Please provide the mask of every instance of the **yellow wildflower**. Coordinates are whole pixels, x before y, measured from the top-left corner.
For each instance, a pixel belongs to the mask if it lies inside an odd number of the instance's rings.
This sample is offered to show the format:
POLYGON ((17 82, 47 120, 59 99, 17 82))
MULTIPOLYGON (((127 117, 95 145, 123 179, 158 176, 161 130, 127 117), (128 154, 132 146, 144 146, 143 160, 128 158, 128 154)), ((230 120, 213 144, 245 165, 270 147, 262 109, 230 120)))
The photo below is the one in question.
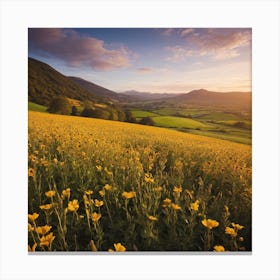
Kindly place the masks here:
POLYGON ((102 198, 105 194, 105 191, 104 190, 100 190, 99 193, 102 198))
POLYGON ((37 248, 37 243, 34 243, 31 249, 30 245, 28 245, 28 252, 35 252, 36 246, 37 248))
POLYGON ((110 252, 122 252, 126 251, 125 245, 124 247, 121 243, 115 243, 114 246, 115 250, 111 249, 107 250, 110 252))
POLYGON ((28 224, 28 232, 33 231, 34 231, 34 227, 29 223, 28 224))
POLYGON ((62 198, 64 199, 65 198, 69 198, 71 193, 71 192, 70 188, 68 188, 62 191, 62 198))
POLYGON ((157 221, 158 219, 154 216, 150 215, 149 217, 148 215, 148 219, 152 221, 157 221))
POLYGON ((221 245, 218 245, 214 246, 214 251, 217 252, 224 252, 225 250, 225 248, 221 245))
POLYGON ((104 189, 108 191, 112 189, 112 186, 108 184, 107 183, 104 187, 104 189))
POLYGON ((171 199, 167 198, 163 200, 163 205, 161 206, 166 207, 170 207, 171 203, 171 199))
POLYGON ((171 205, 172 209, 177 210, 175 211, 180 210, 181 210, 181 208, 178 204, 172 203, 171 205))
POLYGON ((45 226, 41 226, 36 228, 36 232, 41 235, 44 235, 49 232, 52 227, 53 226, 46 225, 45 226))
POLYGON ((91 216, 93 222, 95 223, 101 218, 101 214, 99 214, 95 212, 94 212, 91 216))
POLYGON ((41 208, 39 209, 46 210, 50 210, 51 209, 53 205, 51 204, 48 204, 39 206, 41 208))
POLYGON ((243 226, 238 224, 232 223, 230 224, 232 225, 234 229, 239 230, 243 229, 245 227, 243 226))
POLYGON ((54 239, 55 239, 55 235, 54 237, 52 231, 51 233, 45 236, 45 235, 40 238, 40 246, 47 246, 51 245, 54 239))
POLYGON ((45 192, 45 195, 50 198, 54 196, 55 195, 55 191, 49 190, 51 191, 45 192))
POLYGON ((89 195, 93 194, 93 191, 92 190, 88 190, 84 192, 86 193, 85 194, 89 195))
POLYGON ((239 241, 243 242, 244 240, 244 238, 243 237, 239 237, 239 241))
POLYGON ((96 199, 95 198, 94 203, 96 207, 100 207, 103 206, 104 202, 102 201, 98 201, 100 200, 96 199))
POLYGON ((99 165, 97 166, 96 167, 98 171, 102 171, 102 166, 99 165))
POLYGON ((28 214, 28 219, 32 222, 34 222, 39 216, 39 214, 35 213, 31 214, 28 214))
POLYGON ((199 207, 199 200, 194 201, 196 202, 190 204, 190 209, 196 211, 198 211, 199 207))
POLYGON ((130 199, 136 196, 136 192, 132 191, 128 192, 123 192, 122 195, 124 198, 129 199, 130 199))
POLYGON ((158 192, 162 191, 163 188, 160 186, 157 187, 156 188, 155 186, 154 191, 158 192))
POLYGON ((232 237, 236 237, 237 235, 237 233, 234 228, 228 227, 225 228, 225 233, 231 236, 232 237))
POLYGON ((33 168, 29 168, 28 171, 28 176, 30 177, 34 177, 35 175, 35 170, 33 168))
POLYGON ((53 161, 56 165, 58 162, 59 161, 55 158, 54 157, 53 161))
POLYGON ((182 187, 176 187, 176 185, 173 189, 174 192, 177 193, 181 193, 182 191, 182 187))
POLYGON ((202 219, 202 224, 209 229, 211 229, 219 226, 219 222, 215 221, 217 220, 208 219, 204 219, 203 221, 202 219))
POLYGON ((78 210, 79 206, 78 200, 76 199, 72 200, 74 201, 69 201, 68 206, 68 210, 74 212, 76 212, 78 210))
POLYGON ((146 173, 145 176, 144 180, 146 181, 144 182, 150 183, 154 183, 154 178, 153 180, 152 174, 148 173, 146 173))

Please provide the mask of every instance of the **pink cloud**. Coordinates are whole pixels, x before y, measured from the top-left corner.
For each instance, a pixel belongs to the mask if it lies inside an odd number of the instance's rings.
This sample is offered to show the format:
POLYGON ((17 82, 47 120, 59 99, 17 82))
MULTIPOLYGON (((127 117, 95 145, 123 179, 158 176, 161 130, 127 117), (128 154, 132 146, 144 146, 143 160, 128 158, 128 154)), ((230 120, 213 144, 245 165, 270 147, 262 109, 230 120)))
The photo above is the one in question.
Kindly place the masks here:
POLYGON ((180 33, 181 36, 184 37, 194 32, 194 29, 192 28, 185 28, 187 29, 183 29, 180 33))
POLYGON ((145 67, 141 67, 143 68, 138 68, 137 71, 143 73, 153 72, 154 70, 151 68, 145 67))
POLYGON ((193 29, 186 29, 181 32, 181 37, 186 38, 186 45, 178 45, 165 48, 172 54, 166 60, 178 61, 190 56, 205 56, 207 55, 213 57, 214 59, 221 60, 236 57, 240 55, 240 47, 250 46, 251 42, 251 32, 247 29, 237 31, 234 29, 208 29, 207 32, 197 32, 193 29))
POLYGON ((72 67, 89 66, 96 70, 111 70, 111 69, 128 67, 130 63, 130 51, 124 47, 117 49, 109 49, 104 46, 104 41, 92 37, 82 36, 73 30, 52 28, 36 28, 34 29, 29 29, 29 47, 33 50, 41 54, 50 55, 63 60, 67 65, 72 67))

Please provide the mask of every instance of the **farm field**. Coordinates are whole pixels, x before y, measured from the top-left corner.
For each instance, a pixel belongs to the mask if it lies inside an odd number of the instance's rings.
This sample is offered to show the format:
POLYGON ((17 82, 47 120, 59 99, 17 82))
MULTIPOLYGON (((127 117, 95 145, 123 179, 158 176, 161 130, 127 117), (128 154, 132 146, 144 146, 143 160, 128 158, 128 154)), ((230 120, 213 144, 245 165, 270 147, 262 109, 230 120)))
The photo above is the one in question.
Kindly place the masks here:
MULTIPOLYGON (((198 135, 180 132, 175 130, 114 121, 57 115, 29 111, 28 137, 28 239, 29 251, 202 251, 251 251, 251 208, 252 178, 251 146, 198 135)), ((181 118, 193 125, 199 123, 207 127, 207 123, 181 118)))
POLYGON ((242 115, 242 114, 205 109, 166 107, 168 108, 151 108, 145 111, 137 110, 130 110, 135 118, 139 121, 144 117, 151 117, 156 126, 174 129, 175 130, 217 138, 245 144, 252 144, 252 134, 251 129, 252 123, 250 114, 242 115))

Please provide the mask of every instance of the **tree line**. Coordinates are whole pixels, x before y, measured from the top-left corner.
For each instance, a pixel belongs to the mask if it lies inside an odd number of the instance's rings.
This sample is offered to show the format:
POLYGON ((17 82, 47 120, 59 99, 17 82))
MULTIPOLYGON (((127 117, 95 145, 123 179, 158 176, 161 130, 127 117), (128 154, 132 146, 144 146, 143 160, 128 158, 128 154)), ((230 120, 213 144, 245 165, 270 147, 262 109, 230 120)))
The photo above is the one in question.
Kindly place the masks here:
MULTIPOLYGON (((136 119, 129 110, 123 110, 119 107, 114 104, 107 104, 103 107, 95 106, 97 105, 90 101, 84 101, 84 107, 82 111, 79 110, 77 106, 72 106, 64 96, 59 96, 52 99, 48 107, 47 111, 50 113, 66 115, 79 116, 83 117, 96 118, 108 120, 122 121, 123 122, 137 123, 136 119)), ((140 120, 139 124, 150 125, 154 125, 153 120, 149 117, 145 117, 140 120)))

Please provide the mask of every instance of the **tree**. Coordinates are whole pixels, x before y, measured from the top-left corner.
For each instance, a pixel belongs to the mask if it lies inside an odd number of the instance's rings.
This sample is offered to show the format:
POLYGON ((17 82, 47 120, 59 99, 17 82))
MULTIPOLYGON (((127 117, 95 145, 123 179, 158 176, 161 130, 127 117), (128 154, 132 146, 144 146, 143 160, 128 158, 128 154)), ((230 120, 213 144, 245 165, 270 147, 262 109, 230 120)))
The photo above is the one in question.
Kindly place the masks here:
POLYGON ((132 113, 129 111, 125 111, 125 120, 126 122, 135 123, 137 122, 135 117, 133 117, 132 113))
POLYGON ((48 112, 57 114, 70 115, 71 111, 71 107, 68 101, 65 97, 61 96, 59 96, 52 99, 47 110, 48 112))
POLYGON ((153 119, 149 117, 145 117, 141 119, 140 124, 154 126, 155 124, 153 120, 151 120, 153 119))
POLYGON ((73 116, 77 116, 78 114, 78 110, 76 106, 72 106, 72 110, 71 115, 73 116))

